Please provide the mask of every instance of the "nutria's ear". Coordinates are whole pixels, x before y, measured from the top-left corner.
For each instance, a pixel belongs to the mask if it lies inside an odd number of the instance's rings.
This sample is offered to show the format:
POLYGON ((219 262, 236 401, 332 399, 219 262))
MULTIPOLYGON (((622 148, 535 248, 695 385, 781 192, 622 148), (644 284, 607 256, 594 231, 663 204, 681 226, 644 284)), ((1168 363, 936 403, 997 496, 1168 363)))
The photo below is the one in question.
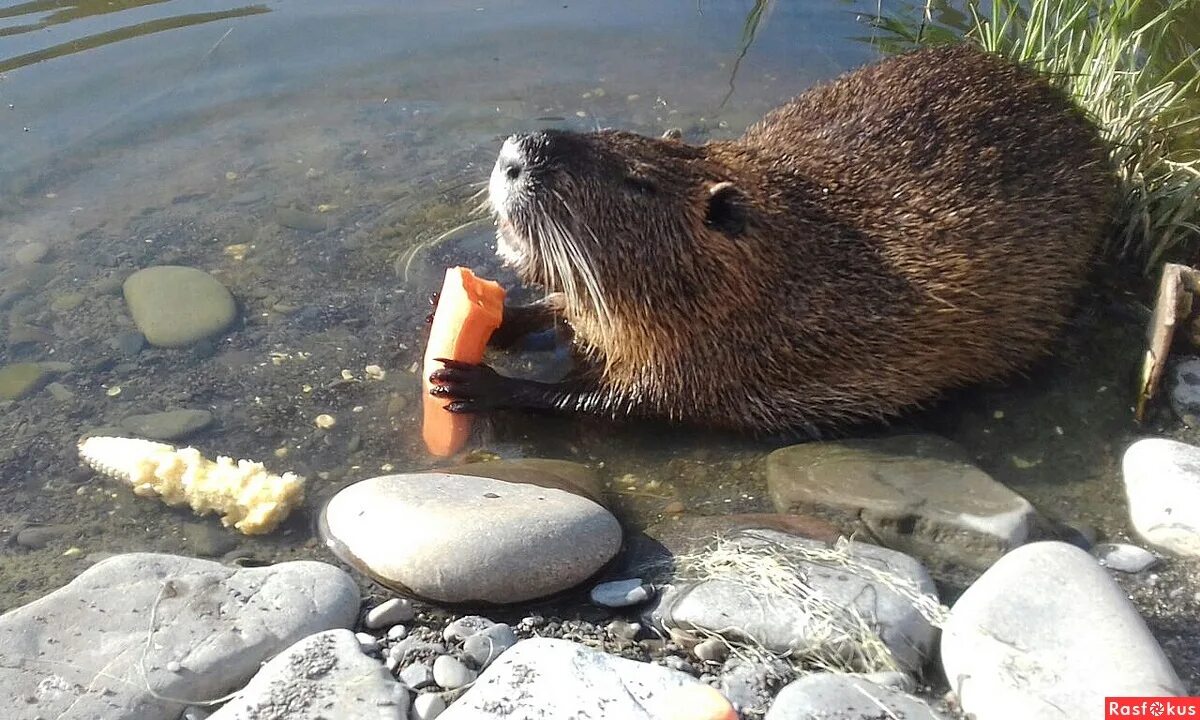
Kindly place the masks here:
POLYGON ((738 235, 744 230, 746 221, 746 212, 743 194, 738 187, 731 182, 726 181, 713 184, 709 189, 705 221, 708 226, 729 235, 738 235))
POLYGON ((682 129, 678 128, 670 128, 665 131, 661 137, 664 140, 679 140, 683 137, 682 129))

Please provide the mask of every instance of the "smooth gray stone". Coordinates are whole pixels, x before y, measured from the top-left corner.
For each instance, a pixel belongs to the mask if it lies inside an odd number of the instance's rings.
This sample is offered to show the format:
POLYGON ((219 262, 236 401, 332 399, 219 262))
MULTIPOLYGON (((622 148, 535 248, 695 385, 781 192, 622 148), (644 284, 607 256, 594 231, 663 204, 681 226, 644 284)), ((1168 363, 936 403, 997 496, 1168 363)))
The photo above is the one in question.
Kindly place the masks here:
POLYGON ((981 571, 1005 553, 1028 539, 1036 514, 1031 504, 971 463, 965 450, 951 441, 932 435, 901 435, 887 438, 808 443, 779 449, 767 456, 767 480, 773 501, 778 512, 815 512, 837 517, 851 525, 861 522, 886 546, 913 555, 935 567, 943 565, 959 566, 981 571))
POLYGON ((448 655, 443 655, 436 658, 432 666, 434 681, 442 688, 451 690, 468 685, 476 679, 476 673, 468 668, 460 660, 448 655))
POLYGON ((624 720, 667 720, 673 717, 678 703, 676 692, 683 687, 703 687, 699 681, 685 674, 659 666, 623 659, 567 640, 537 638, 518 642, 479 677, 470 689, 440 716, 442 720, 525 720, 529 718, 610 718, 624 720))
POLYGON ((1104 543, 1093 548, 1093 553, 1103 566, 1121 572, 1134 574, 1150 568, 1158 562, 1158 557, 1146 550, 1137 546, 1125 543, 1104 543))
POLYGON ((602 583, 592 588, 589 596, 592 603, 599 606, 614 608, 625 607, 640 604, 649 600, 653 594, 650 588, 639 578, 633 578, 602 583))
POLYGON ((133 415, 123 418, 119 423, 120 427, 132 434, 149 439, 162 441, 179 439, 203 430, 213 422, 212 412, 200 409, 177 409, 162 412, 133 415))
POLYGON ((232 568, 210 561, 161 554, 139 553, 110 557, 89 568, 64 587, 36 601, 0 616, 0 707, 9 708, 5 720, 121 718, 125 720, 176 720, 187 705, 218 698, 243 685, 264 661, 306 636, 331 628, 348 627, 355 621, 360 601, 356 584, 343 570, 320 562, 299 561, 258 568, 232 568), (182 702, 162 700, 152 696, 151 690, 182 702))
POLYGON ((134 323, 150 344, 160 347, 175 348, 188 346, 221 333, 232 324, 237 314, 236 302, 226 287, 208 273, 195 268, 179 266, 154 266, 137 271, 128 277, 123 284, 124 296, 134 323))
POLYGON ((1172 440, 1152 438, 1137 441, 1128 448, 1123 457, 1123 473, 1132 524, 1142 539, 1158 548, 1184 557, 1200 557, 1200 448, 1172 440))
POLYGON ((943 666, 951 687, 955 688, 964 711, 980 720, 1091 720, 1101 714, 1105 696, 1157 696, 1182 694, 1185 688, 1127 596, 1090 554, 1063 542, 1037 542, 1018 549, 1002 558, 959 598, 942 630, 941 651, 943 666))
POLYGON ((328 546, 342 559, 387 586, 436 602, 456 603, 477 602, 504 604, 531 600, 571 588, 597 572, 620 548, 622 535, 619 523, 605 508, 588 498, 565 490, 478 476, 438 473, 379 476, 346 487, 329 501, 321 517, 321 533, 328 546))
POLYGON ((331 630, 310 636, 292 646, 263 666, 241 693, 211 716, 212 720, 322 720, 335 717, 339 720, 407 720, 409 705, 409 691, 394 679, 381 663, 363 654, 353 633, 348 630, 331 630))
POLYGON ((511 627, 503 622, 484 629, 463 640, 463 652, 474 661, 481 669, 486 667, 504 652, 516 644, 517 638, 511 627))
POLYGON ((901 718, 905 720, 942 720, 941 716, 920 699, 897 690, 872 683, 860 677, 828 673, 821 673, 796 680, 784 688, 775 699, 764 720, 812 720, 817 718, 831 720, 878 720, 882 718, 901 718))

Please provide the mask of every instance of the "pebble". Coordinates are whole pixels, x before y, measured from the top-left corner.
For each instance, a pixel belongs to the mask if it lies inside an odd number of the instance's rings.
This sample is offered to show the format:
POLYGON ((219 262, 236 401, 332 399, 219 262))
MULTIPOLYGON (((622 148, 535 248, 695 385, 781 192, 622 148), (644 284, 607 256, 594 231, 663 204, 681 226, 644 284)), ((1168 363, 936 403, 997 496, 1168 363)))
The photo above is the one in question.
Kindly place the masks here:
POLYGON ((700 571, 700 579, 678 579, 662 590, 658 602, 647 614, 659 627, 684 632, 698 630, 711 635, 733 628, 775 653, 817 654, 831 661, 862 654, 869 661, 887 661, 876 648, 886 648, 899 668, 914 671, 922 666, 935 641, 936 631, 927 615, 938 609, 935 585, 924 567, 915 559, 885 548, 856 542, 835 546, 770 530, 742 530, 730 535, 720 549, 722 572, 700 571), (761 580, 764 575, 811 589, 801 595, 774 591, 761 580), (927 608, 923 611, 916 606, 919 599, 927 608))
MULTIPOLYGON (((388 586, 435 602, 454 603, 479 602, 503 604, 532 600, 571 588, 595 574, 621 548, 621 525, 603 506, 584 496, 556 488, 463 474, 420 473, 383 476, 361 481, 341 490, 327 503, 319 521, 322 539, 339 558, 388 586)), ((476 464, 498 465, 499 461, 476 464)))
POLYGON ((772 451, 767 460, 768 487, 778 512, 813 512, 841 519, 853 531, 860 522, 882 545, 910 554, 938 569, 942 566, 963 567, 981 571, 1005 553, 1027 541, 1036 515, 1031 504, 971 463, 967 452, 955 443, 934 435, 904 435, 875 439, 806 443, 772 451))
MULTIPOLYGON (((570 718, 599 717, 638 720, 665 720, 679 716, 674 712, 681 704, 680 688, 692 694, 712 692, 695 678, 660 666, 624 659, 567 640, 536 638, 519 642, 486 670, 464 695, 451 705, 441 716, 441 720, 517 720, 521 718, 570 718), (597 708, 603 708, 603 715, 597 714, 597 708)), ((720 716, 695 714, 687 720, 706 720, 720 716)))
POLYGON ((0 400, 14 400, 19 399, 39 388, 41 384, 50 374, 38 363, 12 363, 0 367, 0 400))
POLYGON ((1169 401, 1173 411, 1184 422, 1191 427, 1196 427, 1200 422, 1200 358, 1194 357, 1186 357, 1181 359, 1172 367, 1169 394, 1169 401))
MULTIPOLYGON (((920 699, 894 689, 874 684, 862 678, 830 673, 820 673, 796 680, 782 689, 766 715, 764 720, 803 720, 811 718, 836 718, 840 720, 878 720, 882 718, 902 718, 906 720, 941 720, 941 716, 920 699)), ((1009 715, 1024 720, 1030 716, 1009 715)))
POLYGON ((479 668, 484 669, 504 652, 517 643, 517 637, 509 625, 500 623, 479 631, 464 640, 463 649, 465 655, 475 662, 479 668))
POLYGON ((218 523, 208 520, 203 520, 198 522, 187 522, 182 527, 182 531, 186 544, 186 548, 193 554, 203 557, 220 557, 239 546, 241 539, 231 530, 223 527, 218 523))
POLYGON ((56 295, 52 300, 50 305, 51 309, 57 312, 69 312, 76 309, 86 301, 86 297, 83 293, 75 292, 56 295))
POLYGON ((1200 448, 1172 440, 1154 438, 1137 441, 1128 448, 1123 457, 1123 473, 1132 524, 1139 535, 1148 543, 1160 549, 1186 557, 1200 557, 1200 448))
POLYGON ((389 628, 385 636, 390 640, 400 640, 406 637, 408 633, 408 630, 406 626, 401 624, 397 624, 389 628))
POLYGON ((415 690, 419 690, 436 684, 432 667, 422 662, 418 662, 407 666, 400 672, 400 680, 409 687, 415 690))
POLYGON ((705 640, 695 645, 692 650, 693 654, 700 660, 707 662, 714 662, 719 663, 724 661, 728 656, 729 652, 729 648, 723 640, 718 637, 714 637, 705 640))
POLYGON ((653 595, 652 589, 639 578, 602 583, 593 587, 590 593, 590 599, 593 604, 600 606, 614 608, 625 607, 639 604, 649 601, 653 595))
POLYGON ((180 720, 206 720, 211 717, 211 714, 205 709, 193 706, 189 706, 183 713, 180 718, 180 720))
POLYGON ((139 354, 142 350, 146 342, 146 338, 141 332, 133 331, 129 331, 118 334, 109 341, 112 347, 126 357, 133 357, 139 354))
POLYGON ((234 205, 242 206, 254 204, 262 201, 266 199, 266 192, 259 190, 250 190, 236 194, 230 198, 230 203, 234 205))
POLYGON ((191 267, 165 265, 145 268, 130 275, 123 284, 124 297, 134 322, 150 344, 158 347, 175 348, 188 346, 222 333, 234 322, 237 312, 236 304, 228 289, 208 273, 191 267))
POLYGON ((323 720, 334 717, 340 720, 408 720, 409 696, 407 689, 390 675, 381 663, 362 654, 354 634, 348 630, 338 629, 312 635, 295 644, 267 663, 238 695, 211 716, 212 720, 268 720, 274 718, 293 720, 323 720))
POLYGON ((450 690, 466 686, 473 682, 478 675, 457 659, 449 655, 442 655, 435 659, 432 668, 432 672, 435 683, 442 688, 450 690))
POLYGON ((187 437, 207 428, 213 421, 212 412, 200 409, 178 409, 161 412, 131 415, 120 420, 119 425, 122 429, 134 435, 149 439, 164 441, 175 440, 187 437))
POLYGON ((292 208, 279 208, 276 212, 276 222, 285 227, 306 232, 314 233, 326 230, 328 226, 326 218, 320 215, 292 208))
POLYGON ((1097 546, 1092 550, 1102 565, 1111 569, 1127 573, 1138 573, 1151 567, 1157 563, 1158 559, 1153 553, 1134 545, 1121 543, 1111 544, 1106 543, 1097 546))
POLYGON ((13 253, 13 257, 17 264, 22 265, 32 265, 41 262, 47 255, 49 251, 49 247, 46 243, 38 242, 31 242, 19 248, 13 253))
POLYGON ((1152 634, 1123 591, 1087 552, 1062 542, 1037 542, 1010 552, 985 573, 958 599, 942 629, 941 658, 947 679, 958 695, 964 712, 982 720, 1018 718, 1067 720, 1095 718, 1106 696, 1158 696, 1182 694, 1184 688, 1152 634))
POLYGON ((413 703, 411 713, 411 720, 432 720, 442 714, 447 709, 446 702, 439 693, 422 693, 417 695, 413 703))
POLYGON ((368 633, 362 632, 356 632, 355 636, 362 652, 368 654, 378 651, 380 646, 379 640, 374 636, 368 633))
POLYGON ((326 629, 350 627, 357 615, 360 600, 357 585, 344 571, 327 564, 310 561, 284 562, 262 568, 232 568, 213 561, 151 553, 137 553, 113 556, 90 567, 65 586, 36 601, 0 616, 0 707, 7 708, 5 720, 127 718, 176 720, 183 706, 159 701, 149 691, 173 697, 208 698, 220 696, 248 681, 264 662, 303 638, 326 629), (70 658, 68 663, 28 663, 28 657, 70 658), (158 625, 148 642, 148 620, 154 607, 158 625), (182 672, 172 674, 166 667, 172 661, 182 663, 182 672), (137 682, 109 681, 104 678, 139 678, 137 682))
POLYGON ((460 617, 448 624, 442 632, 443 639, 448 642, 460 642, 473 635, 495 625, 490 619, 476 615, 460 617))
POLYGON ((41 549, 59 541, 72 530, 68 525, 45 525, 26 527, 17 532, 15 540, 18 545, 30 549, 41 549))
POLYGON ((773 695, 769 679, 770 669, 759 663, 735 657, 728 660, 722 668, 716 686, 739 712, 748 713, 752 712, 759 716, 766 710, 773 695))
POLYGON ((636 638, 642 628, 641 623, 630 622, 623 620, 613 620, 605 626, 606 631, 614 637, 632 641, 636 638))
POLYGON ((392 598, 372 608, 365 616, 364 623, 370 629, 380 629, 412 620, 415 616, 410 600, 401 598, 392 598))

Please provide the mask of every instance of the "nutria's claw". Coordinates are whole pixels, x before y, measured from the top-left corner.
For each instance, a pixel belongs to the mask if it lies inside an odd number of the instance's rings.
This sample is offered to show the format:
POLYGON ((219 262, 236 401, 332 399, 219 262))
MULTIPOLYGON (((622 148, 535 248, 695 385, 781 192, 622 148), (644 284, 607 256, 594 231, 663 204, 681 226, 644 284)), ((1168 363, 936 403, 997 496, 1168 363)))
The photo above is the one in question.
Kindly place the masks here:
POLYGON ((438 358, 445 366, 431 373, 429 379, 433 386, 429 392, 431 396, 453 400, 445 407, 448 412, 459 414, 481 412, 501 407, 506 403, 505 383, 508 379, 498 374, 488 366, 438 358))
POLYGON ((428 299, 430 306, 434 309, 425 317, 425 325, 431 325, 440 299, 440 292, 431 292, 428 299))

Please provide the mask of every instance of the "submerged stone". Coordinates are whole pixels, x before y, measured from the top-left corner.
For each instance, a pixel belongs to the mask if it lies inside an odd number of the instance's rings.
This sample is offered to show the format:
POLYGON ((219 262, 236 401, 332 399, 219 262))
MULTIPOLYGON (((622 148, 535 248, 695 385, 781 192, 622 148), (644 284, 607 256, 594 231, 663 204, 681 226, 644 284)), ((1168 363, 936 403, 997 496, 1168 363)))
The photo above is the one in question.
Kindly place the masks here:
POLYGON ((150 344, 160 347, 173 348, 188 346, 223 332, 231 325, 236 317, 236 304, 228 289, 211 275, 195 268, 179 266, 154 266, 137 271, 126 279, 123 286, 124 296, 135 324, 150 344))

